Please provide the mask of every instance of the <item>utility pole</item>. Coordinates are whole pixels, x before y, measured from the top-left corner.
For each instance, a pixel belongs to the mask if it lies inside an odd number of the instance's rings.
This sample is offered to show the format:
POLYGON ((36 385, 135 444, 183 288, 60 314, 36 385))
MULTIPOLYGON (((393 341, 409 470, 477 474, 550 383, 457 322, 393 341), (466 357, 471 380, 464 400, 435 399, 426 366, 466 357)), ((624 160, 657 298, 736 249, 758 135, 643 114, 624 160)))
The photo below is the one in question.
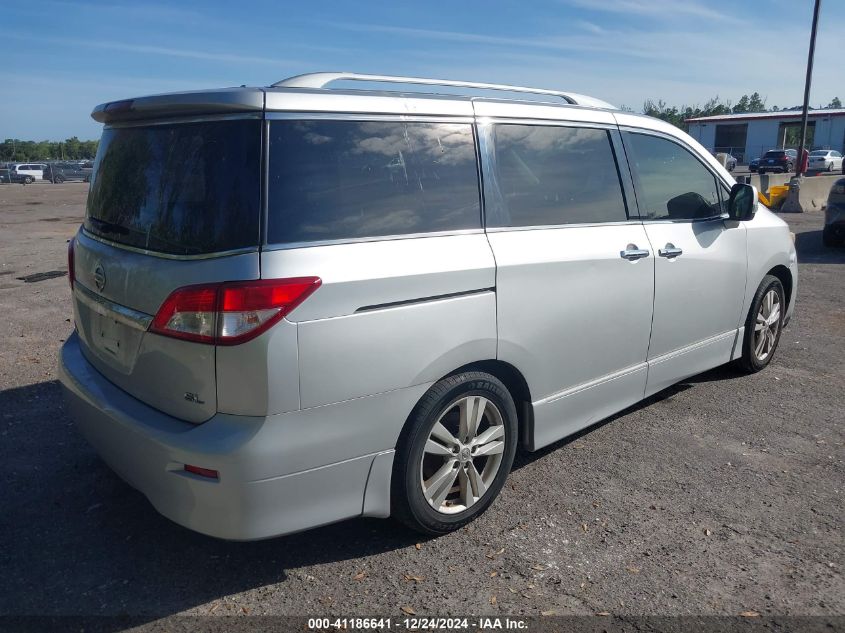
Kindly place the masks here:
POLYGON ((821 0, 815 0, 810 42, 807 65, 802 116, 799 147, 796 163, 796 176, 803 175, 803 155, 806 138, 806 134, 808 115, 809 97, 811 84, 818 19, 820 10, 821 0))

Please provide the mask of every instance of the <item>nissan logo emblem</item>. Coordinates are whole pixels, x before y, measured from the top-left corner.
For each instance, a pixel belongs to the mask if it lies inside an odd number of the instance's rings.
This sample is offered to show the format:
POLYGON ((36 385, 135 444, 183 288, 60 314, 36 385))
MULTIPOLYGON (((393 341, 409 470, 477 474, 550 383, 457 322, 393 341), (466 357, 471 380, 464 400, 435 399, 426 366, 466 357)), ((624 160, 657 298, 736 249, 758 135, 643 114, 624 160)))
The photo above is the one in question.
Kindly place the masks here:
POLYGON ((98 290, 102 291, 106 283, 106 279, 105 272, 101 264, 98 264, 95 269, 93 275, 95 284, 98 290))

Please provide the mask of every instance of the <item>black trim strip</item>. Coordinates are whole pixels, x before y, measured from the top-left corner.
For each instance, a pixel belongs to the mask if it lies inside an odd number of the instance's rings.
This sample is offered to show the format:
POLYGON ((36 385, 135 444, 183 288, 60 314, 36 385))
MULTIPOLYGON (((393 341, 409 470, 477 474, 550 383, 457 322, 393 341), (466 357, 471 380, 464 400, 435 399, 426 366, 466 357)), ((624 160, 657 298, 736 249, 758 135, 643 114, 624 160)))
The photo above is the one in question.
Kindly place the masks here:
POLYGON ((355 313, 359 313, 364 312, 383 309, 441 300, 490 292, 495 292, 495 287, 486 288, 463 291, 439 295, 411 299, 393 302, 363 306, 356 309, 355 313))

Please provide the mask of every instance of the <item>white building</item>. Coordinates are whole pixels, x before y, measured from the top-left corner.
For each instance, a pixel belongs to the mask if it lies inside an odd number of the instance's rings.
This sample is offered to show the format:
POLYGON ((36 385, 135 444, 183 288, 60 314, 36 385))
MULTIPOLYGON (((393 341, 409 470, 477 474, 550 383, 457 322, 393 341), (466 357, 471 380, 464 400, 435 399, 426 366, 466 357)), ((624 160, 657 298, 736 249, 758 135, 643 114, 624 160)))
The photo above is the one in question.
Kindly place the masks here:
MULTIPOLYGON (((788 142, 787 133, 790 128, 800 127, 802 112, 798 110, 760 113, 747 113, 693 118, 685 120, 689 127, 689 134, 710 151, 729 153, 737 157, 743 165, 760 156, 768 149, 797 146, 788 142)), ((810 110, 808 114, 807 147, 814 149, 832 149, 845 153, 845 108, 839 109, 810 110)))

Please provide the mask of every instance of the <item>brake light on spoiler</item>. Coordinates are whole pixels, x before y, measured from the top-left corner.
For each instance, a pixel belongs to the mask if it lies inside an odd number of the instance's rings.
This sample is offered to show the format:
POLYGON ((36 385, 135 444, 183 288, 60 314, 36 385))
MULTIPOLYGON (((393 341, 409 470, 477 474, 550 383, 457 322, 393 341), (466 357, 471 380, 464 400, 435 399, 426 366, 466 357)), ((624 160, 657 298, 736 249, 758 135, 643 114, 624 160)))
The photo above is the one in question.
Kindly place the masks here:
POLYGON ((296 278, 232 282, 187 286, 173 291, 161 305, 150 326, 149 331, 162 335, 200 343, 223 345, 236 345, 249 341, 266 331, 309 297, 321 284, 320 277, 301 277, 296 278))

